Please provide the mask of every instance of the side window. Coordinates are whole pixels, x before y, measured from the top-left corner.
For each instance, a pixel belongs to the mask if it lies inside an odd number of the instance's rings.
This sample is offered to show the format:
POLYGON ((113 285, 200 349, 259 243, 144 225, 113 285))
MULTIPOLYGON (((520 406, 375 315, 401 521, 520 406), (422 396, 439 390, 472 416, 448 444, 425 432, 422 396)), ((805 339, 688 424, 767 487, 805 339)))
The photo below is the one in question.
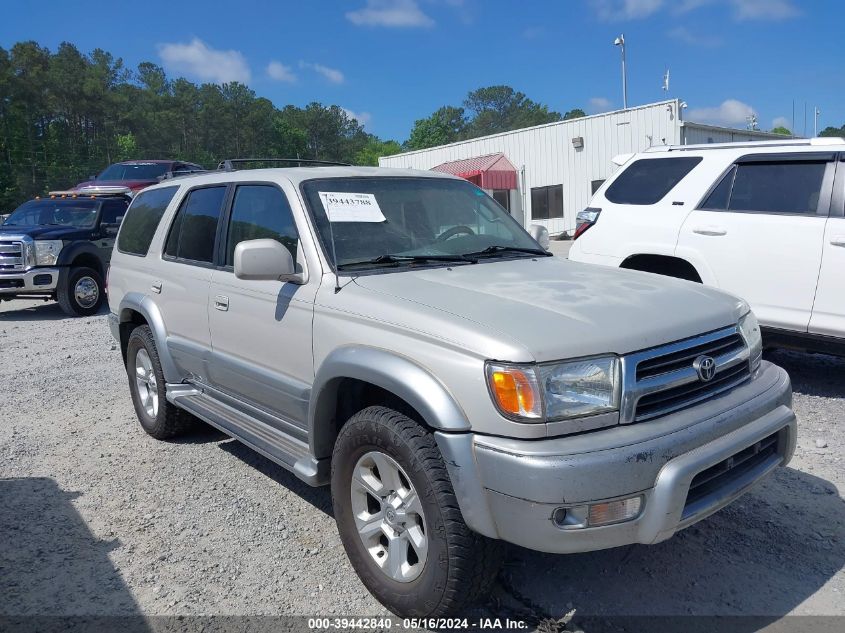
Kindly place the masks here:
POLYGON ((818 211, 820 193, 827 164, 827 161, 782 161, 780 162, 751 162, 737 165, 727 210, 773 213, 814 214, 818 211))
POLYGON ((157 227, 167 207, 178 189, 178 186, 149 190, 140 194, 135 198, 126 212, 117 241, 117 247, 120 252, 144 256, 148 251, 157 227))
POLYGON ((705 201, 701 206, 702 209, 711 210, 727 210, 729 199, 734 180, 736 170, 735 166, 728 171, 717 186, 712 191, 705 201))
POLYGON ((208 263, 213 262, 215 239, 219 217, 227 186, 216 186, 192 190, 181 205, 172 224, 164 251, 164 256, 185 260, 208 263))
POLYGON ((553 186, 534 188, 531 189, 531 211, 532 219, 548 219, 563 218, 563 194, 562 185, 555 185, 553 186))
POLYGON ((673 158, 639 159, 635 161, 621 173, 607 189, 604 196, 611 202, 620 204, 643 205, 648 205, 657 203, 664 197, 697 165, 702 161, 702 157, 677 157, 673 158))
POLYGON ((298 235, 288 201, 283 192, 271 185, 243 185, 237 187, 233 201, 227 241, 226 266, 233 266, 235 246, 242 241, 267 238, 277 240, 290 251, 292 257, 296 262, 298 235))
POLYGON ((126 203, 120 200, 107 200, 103 205, 100 224, 116 224, 125 215, 127 206, 126 203))

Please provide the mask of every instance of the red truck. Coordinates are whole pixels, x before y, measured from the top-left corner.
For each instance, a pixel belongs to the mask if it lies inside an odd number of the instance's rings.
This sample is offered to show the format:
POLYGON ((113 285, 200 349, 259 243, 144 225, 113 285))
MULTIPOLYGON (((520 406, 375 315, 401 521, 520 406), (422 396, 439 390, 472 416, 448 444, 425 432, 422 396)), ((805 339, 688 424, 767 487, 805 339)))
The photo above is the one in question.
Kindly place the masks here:
POLYGON ((98 190, 103 188, 122 187, 129 188, 133 194, 148 186, 158 183, 169 175, 183 175, 188 173, 206 171, 202 166, 188 162, 169 160, 132 160, 112 164, 97 176, 92 176, 90 180, 77 184, 75 189, 96 188, 91 190, 98 190))

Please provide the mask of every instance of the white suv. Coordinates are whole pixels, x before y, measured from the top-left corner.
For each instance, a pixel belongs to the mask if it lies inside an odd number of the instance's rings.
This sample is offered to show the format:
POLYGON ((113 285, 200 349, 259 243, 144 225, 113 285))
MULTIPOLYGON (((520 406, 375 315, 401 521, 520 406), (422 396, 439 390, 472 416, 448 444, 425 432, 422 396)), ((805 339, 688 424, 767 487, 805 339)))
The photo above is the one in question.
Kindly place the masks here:
POLYGON ((623 168, 597 191, 588 208, 578 214, 578 227, 570 254, 572 260, 659 273, 721 288, 747 299, 761 322, 767 346, 783 346, 845 354, 845 174, 845 140, 838 137, 754 143, 653 148, 635 156, 620 157, 623 168))

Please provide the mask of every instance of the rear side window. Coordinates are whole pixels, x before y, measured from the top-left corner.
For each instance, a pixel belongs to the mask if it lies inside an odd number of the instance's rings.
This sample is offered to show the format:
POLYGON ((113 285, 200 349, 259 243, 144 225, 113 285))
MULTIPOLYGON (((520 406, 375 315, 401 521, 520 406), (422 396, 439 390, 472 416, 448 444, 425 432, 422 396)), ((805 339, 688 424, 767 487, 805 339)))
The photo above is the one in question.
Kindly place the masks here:
POLYGON ((657 203, 665 196, 697 165, 702 161, 701 157, 675 157, 671 158, 641 159, 636 161, 623 171, 607 189, 605 196, 611 202, 621 204, 646 205, 657 203))
POLYGON ((117 242, 117 247, 120 252, 143 256, 147 254, 157 227, 167 207, 178 189, 178 186, 155 189, 140 193, 133 201, 125 215, 117 242))
POLYGON ((172 224, 165 248, 164 254, 169 257, 197 262, 208 263, 213 262, 215 240, 220 213, 227 187, 217 186, 192 190, 181 205, 172 224))
POLYGON ((816 214, 819 204, 819 199, 827 163, 823 161, 797 161, 793 162, 756 162, 737 165, 727 210, 773 213, 806 214, 816 214))
POLYGON ((242 241, 267 238, 276 240, 289 250, 294 261, 296 261, 298 235, 287 198, 279 189, 271 185, 245 185, 237 187, 233 203, 228 233, 226 265, 232 267, 234 260, 234 252, 236 245, 242 241))

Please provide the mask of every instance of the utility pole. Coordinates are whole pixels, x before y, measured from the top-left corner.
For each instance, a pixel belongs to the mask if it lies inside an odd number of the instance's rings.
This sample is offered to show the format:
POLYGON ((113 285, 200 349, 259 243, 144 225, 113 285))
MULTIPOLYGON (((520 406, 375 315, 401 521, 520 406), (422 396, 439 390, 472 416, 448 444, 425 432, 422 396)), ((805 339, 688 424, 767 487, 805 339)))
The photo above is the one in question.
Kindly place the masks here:
POLYGON ((818 116, 819 116, 821 112, 819 108, 818 107, 814 107, 814 137, 818 137, 818 116))
POLYGON ((614 40, 614 45, 621 47, 622 78, 623 92, 623 109, 627 109, 627 86, 626 63, 626 46, 624 36, 624 34, 619 34, 621 35, 614 40))

